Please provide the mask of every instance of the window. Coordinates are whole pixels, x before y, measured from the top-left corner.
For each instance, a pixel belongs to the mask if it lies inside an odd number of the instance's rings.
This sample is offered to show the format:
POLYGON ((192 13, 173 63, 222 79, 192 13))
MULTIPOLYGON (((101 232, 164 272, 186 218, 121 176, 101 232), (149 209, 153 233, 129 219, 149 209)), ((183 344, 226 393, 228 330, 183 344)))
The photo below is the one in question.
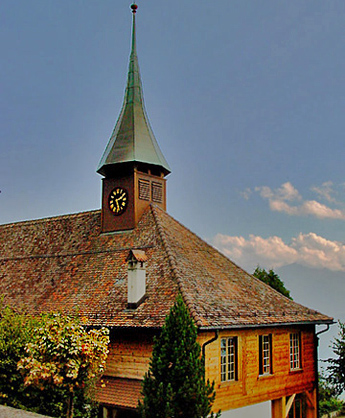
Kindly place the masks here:
POLYGON ((259 336, 259 374, 261 375, 265 375, 272 374, 273 370, 272 369, 272 334, 266 334, 268 335, 263 335, 259 336))
POLYGON ((301 361, 300 348, 301 344, 300 343, 301 339, 300 337, 300 333, 291 333, 290 336, 290 368, 291 370, 300 369, 301 367, 301 361))
POLYGON ((237 367, 237 337, 230 337, 226 338, 221 338, 221 382, 228 381, 234 381, 238 379, 237 372, 238 374, 237 367))

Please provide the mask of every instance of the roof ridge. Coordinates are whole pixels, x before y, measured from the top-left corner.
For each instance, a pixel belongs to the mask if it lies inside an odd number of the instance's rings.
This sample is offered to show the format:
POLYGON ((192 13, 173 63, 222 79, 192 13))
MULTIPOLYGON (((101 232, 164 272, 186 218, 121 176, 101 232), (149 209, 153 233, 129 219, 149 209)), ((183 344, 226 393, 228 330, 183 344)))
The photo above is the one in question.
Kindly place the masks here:
POLYGON ((179 289, 183 299, 190 312, 191 315, 197 325, 198 326, 202 326, 202 322, 200 317, 198 316, 193 303, 187 295, 183 288, 183 284, 181 279, 178 274, 177 263, 172 249, 168 241, 167 235, 160 221, 157 209, 160 209, 156 205, 152 204, 150 205, 155 222, 156 223, 158 232, 161 239, 164 247, 168 256, 169 263, 171 267, 172 273, 178 284, 179 289))
MULTIPOLYGON (((152 205, 155 220, 158 225, 160 222, 158 213, 162 212, 169 217, 180 226, 186 230, 195 237, 200 240, 210 249, 218 254, 224 259, 228 262, 232 263, 236 268, 240 270, 254 281, 263 285, 270 289, 270 291, 274 291, 278 296, 283 298, 287 300, 290 306, 290 310, 293 311, 298 307, 306 309, 310 312, 314 311, 316 313, 321 314, 318 310, 309 308, 298 302, 292 299, 292 300, 283 295, 275 289, 270 286, 242 268, 223 253, 218 249, 207 242, 192 231, 187 227, 156 205, 152 205)), ((183 290, 183 282, 181 278, 177 274, 176 262, 174 257, 172 255, 174 264, 175 270, 173 270, 180 289, 182 295, 192 314, 192 309, 193 303, 189 301, 185 294, 183 290)), ((172 251, 165 237, 166 235, 164 229, 160 224, 160 229, 165 236, 161 238, 165 244, 169 247, 169 251, 172 252, 172 251)), ((193 317, 198 325, 202 327, 202 321, 195 311, 195 317, 193 317)))
MULTIPOLYGON (((232 263, 235 267, 239 269, 244 273, 249 276, 256 281, 260 283, 262 283, 269 287, 272 291, 273 290, 281 296, 288 299, 295 304, 299 305, 305 308, 305 306, 299 303, 292 299, 287 298, 287 297, 261 280, 256 277, 252 274, 247 271, 242 267, 238 265, 238 264, 228 257, 217 248, 214 246, 210 244, 204 239, 184 225, 179 221, 170 215, 168 214, 177 224, 186 230, 195 237, 201 240, 208 247, 219 254, 219 255, 227 261, 232 263)), ((160 209, 159 207, 156 208, 160 209)))
MULTIPOLYGON (((174 220, 178 225, 186 230, 195 237, 202 241, 208 247, 212 250, 217 252, 221 257, 228 261, 229 261, 235 266, 249 276, 250 276, 256 279, 257 280, 261 280, 259 279, 258 279, 235 262, 228 257, 217 248, 206 241, 206 239, 201 238, 201 237, 183 224, 178 220, 172 216, 165 212, 168 216, 174 220)), ((157 209, 161 209, 158 207, 157 205, 157 209)))
POLYGON ((47 222, 53 220, 72 218, 85 215, 87 214, 96 213, 102 211, 99 209, 92 209, 94 210, 90 210, 79 212, 69 214, 55 215, 45 217, 41 218, 26 220, 17 221, 8 223, 0 224, 0 228, 8 228, 25 224, 27 225, 40 223, 47 222))

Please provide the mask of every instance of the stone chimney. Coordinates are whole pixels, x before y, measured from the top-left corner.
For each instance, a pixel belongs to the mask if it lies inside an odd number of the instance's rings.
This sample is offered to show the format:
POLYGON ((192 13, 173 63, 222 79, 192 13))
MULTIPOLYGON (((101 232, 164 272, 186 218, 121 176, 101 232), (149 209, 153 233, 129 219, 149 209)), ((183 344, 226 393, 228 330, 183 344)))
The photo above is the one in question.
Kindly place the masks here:
POLYGON ((144 250, 131 250, 126 260, 128 264, 128 301, 127 308, 131 309, 135 309, 142 303, 146 296, 146 265, 147 257, 144 250))

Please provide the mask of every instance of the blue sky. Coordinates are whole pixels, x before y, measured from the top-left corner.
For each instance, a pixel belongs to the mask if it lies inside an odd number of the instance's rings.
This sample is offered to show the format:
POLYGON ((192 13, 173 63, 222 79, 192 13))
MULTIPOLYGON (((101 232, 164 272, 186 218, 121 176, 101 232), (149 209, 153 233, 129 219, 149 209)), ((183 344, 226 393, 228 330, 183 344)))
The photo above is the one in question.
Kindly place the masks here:
MULTIPOLYGON (((200 236, 213 244, 251 273, 258 264, 266 268, 274 267, 291 290, 295 299, 345 322, 345 311, 343 306, 345 261, 344 225, 345 220, 344 137, 345 61, 344 57, 345 5, 343 0, 322 1, 308 0, 272 1, 241 0, 150 2, 138 1, 137 26, 138 50, 146 107, 155 135, 173 171, 168 180, 168 212, 200 236)), ((96 168, 118 117, 123 97, 129 56, 131 23, 130 2, 83 0, 2 0, 0 7, 0 118, 1 130, 0 153, 0 224, 100 208, 101 181, 96 168)))

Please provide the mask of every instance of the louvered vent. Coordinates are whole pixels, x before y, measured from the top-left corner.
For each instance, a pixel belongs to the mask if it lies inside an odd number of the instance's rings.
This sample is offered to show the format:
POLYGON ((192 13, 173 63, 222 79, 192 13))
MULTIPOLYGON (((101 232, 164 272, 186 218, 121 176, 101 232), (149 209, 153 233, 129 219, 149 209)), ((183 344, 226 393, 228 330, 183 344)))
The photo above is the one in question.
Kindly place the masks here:
POLYGON ((141 179, 139 179, 139 199, 144 200, 150 200, 150 181, 141 179))
POLYGON ((153 182, 152 183, 152 201, 158 203, 162 203, 163 197, 163 188, 161 183, 153 182))

